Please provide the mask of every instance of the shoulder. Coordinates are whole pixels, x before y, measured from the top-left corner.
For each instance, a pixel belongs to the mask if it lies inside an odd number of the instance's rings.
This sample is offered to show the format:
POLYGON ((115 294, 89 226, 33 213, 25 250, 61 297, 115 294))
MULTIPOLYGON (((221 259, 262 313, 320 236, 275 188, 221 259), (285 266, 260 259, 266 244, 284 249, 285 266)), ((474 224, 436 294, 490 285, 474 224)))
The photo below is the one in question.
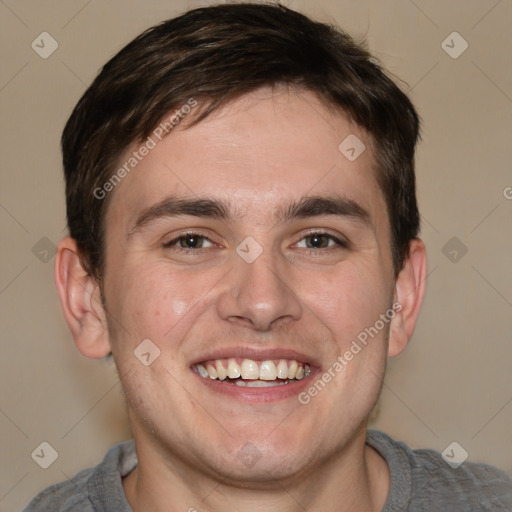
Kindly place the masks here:
POLYGON ((465 461, 459 464, 454 463, 450 465, 439 452, 428 449, 413 450, 403 443, 394 440, 385 434, 375 431, 369 431, 367 442, 385 458, 390 470, 391 481, 389 501, 396 501, 394 510, 437 510, 466 511, 473 510, 494 512, 503 511, 512 511, 512 478, 505 472, 493 466, 465 461))
POLYGON ((98 503, 113 505, 115 510, 121 511, 128 510, 122 487, 121 479, 133 469, 137 463, 133 441, 129 441, 115 445, 109 449, 103 460, 98 466, 83 470, 68 480, 53 485, 45 489, 30 502, 23 512, 46 512, 50 511, 61 512, 96 512, 104 509, 96 507, 98 503))
POLYGON ((87 483, 94 469, 93 467, 82 471, 70 479, 53 485, 45 489, 36 496, 22 512, 39 512, 53 510, 51 511, 68 512, 74 511, 87 512, 93 512, 92 506, 88 496, 87 483))

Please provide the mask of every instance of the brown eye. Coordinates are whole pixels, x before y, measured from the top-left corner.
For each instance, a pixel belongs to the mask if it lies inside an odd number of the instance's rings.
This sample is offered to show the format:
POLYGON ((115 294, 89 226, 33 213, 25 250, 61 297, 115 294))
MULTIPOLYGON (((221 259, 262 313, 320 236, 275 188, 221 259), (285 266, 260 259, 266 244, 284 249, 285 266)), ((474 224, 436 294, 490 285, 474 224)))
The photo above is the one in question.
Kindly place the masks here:
POLYGON ((200 248, 201 245, 204 238, 198 235, 185 235, 179 239, 180 241, 180 245, 181 247, 190 248, 200 248))
POLYGON ((312 249, 324 249, 334 247, 336 246, 347 247, 347 243, 344 242, 337 238, 332 235, 325 233, 311 233, 311 234, 304 236, 299 243, 296 245, 301 248, 312 249))
POLYGON ((207 237, 194 233, 187 233, 176 238, 164 244, 164 247, 168 248, 173 246, 184 249, 201 249, 212 246, 213 244, 207 237))
POLYGON ((313 234, 305 238, 306 240, 306 246, 309 248, 324 248, 329 246, 329 239, 330 238, 325 235, 321 234, 313 234))

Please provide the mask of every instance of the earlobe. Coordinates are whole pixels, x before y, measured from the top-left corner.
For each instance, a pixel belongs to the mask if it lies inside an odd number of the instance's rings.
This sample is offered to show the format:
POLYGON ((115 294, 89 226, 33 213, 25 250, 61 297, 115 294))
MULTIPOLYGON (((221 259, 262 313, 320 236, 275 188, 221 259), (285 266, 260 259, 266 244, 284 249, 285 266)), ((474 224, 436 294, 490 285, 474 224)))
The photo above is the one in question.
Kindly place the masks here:
POLYGON ((84 268, 80 259, 76 243, 74 239, 66 237, 59 244, 55 260, 54 276, 65 319, 72 333, 77 348, 83 355, 93 358, 100 358, 106 356, 110 351, 110 346, 105 312, 101 301, 99 284, 84 268))
POLYGON ((396 314, 391 323, 389 341, 388 356, 392 357, 400 354, 405 348, 413 333, 422 303, 424 294, 427 268, 426 255, 426 250, 423 242, 419 239, 413 239, 410 244, 409 253, 405 261, 402 269, 396 279, 394 302, 400 305, 399 310, 396 314))

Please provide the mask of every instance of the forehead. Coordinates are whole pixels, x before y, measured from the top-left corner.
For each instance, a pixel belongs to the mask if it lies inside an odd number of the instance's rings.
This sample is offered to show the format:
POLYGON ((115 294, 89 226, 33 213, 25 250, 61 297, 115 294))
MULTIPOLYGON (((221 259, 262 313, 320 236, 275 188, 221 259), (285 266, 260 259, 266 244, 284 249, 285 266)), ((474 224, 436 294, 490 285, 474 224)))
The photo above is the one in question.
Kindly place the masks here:
MULTIPOLYGON (((384 200, 375 179, 374 160, 368 135, 342 113, 328 108, 313 93, 305 91, 261 89, 244 96, 214 112, 203 121, 188 127, 186 118, 174 127, 170 134, 160 140, 152 134, 154 145, 142 158, 139 151, 136 164, 115 189, 107 217, 116 216, 132 222, 142 210, 170 196, 213 198, 231 205, 238 215, 253 214, 259 223, 270 222, 276 210, 286 201, 307 195, 335 194, 348 196, 369 211, 372 217, 379 217, 379 209, 384 208, 384 200)), ((120 159, 119 167, 134 157, 141 144, 131 146, 120 159)))

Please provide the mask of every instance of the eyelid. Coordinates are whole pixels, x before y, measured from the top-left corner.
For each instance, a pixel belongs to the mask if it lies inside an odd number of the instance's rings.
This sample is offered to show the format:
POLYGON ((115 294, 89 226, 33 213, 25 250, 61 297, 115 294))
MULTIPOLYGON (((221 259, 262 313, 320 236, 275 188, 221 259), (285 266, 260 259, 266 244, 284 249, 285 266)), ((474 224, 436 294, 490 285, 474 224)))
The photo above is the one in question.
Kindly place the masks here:
MULTIPOLYGON (((298 242, 295 243, 294 246, 309 236, 316 235, 325 236, 335 242, 336 246, 332 246, 324 248, 311 249, 307 248, 306 249, 315 251, 330 249, 332 250, 338 248, 350 248, 350 242, 343 236, 338 233, 334 234, 327 230, 311 228, 302 234, 298 242)), ((190 235, 194 236, 198 236, 209 242, 214 246, 218 246, 220 245, 213 241, 211 237, 205 234, 199 229, 195 230, 185 230, 180 233, 175 234, 169 241, 163 243, 163 248, 169 248, 175 246, 178 250, 191 251, 197 252, 209 248, 196 248, 198 249, 180 247, 176 245, 180 239, 190 235)))
MULTIPOLYGON (((195 231, 191 230, 186 230, 174 235, 171 239, 167 241, 162 244, 164 248, 169 248, 176 244, 179 240, 189 235, 193 236, 197 236, 202 238, 208 241, 213 245, 219 245, 212 240, 209 236, 203 233, 199 230, 195 231)), ((176 246, 178 249, 187 250, 199 251, 204 248, 195 249, 191 248, 187 248, 176 246)))
MULTIPOLYGON (((342 235, 338 233, 334 234, 327 230, 318 228, 316 229, 312 228, 303 233, 299 241, 300 242, 305 238, 309 236, 315 235, 319 235, 326 236, 335 241, 339 247, 348 248, 350 247, 350 243, 348 239, 342 235)), ((324 249, 332 249, 336 247, 328 247, 324 249)), ((314 251, 318 251, 320 249, 313 249, 314 251)), ((297 242, 293 245, 295 245, 299 242, 297 242)))

